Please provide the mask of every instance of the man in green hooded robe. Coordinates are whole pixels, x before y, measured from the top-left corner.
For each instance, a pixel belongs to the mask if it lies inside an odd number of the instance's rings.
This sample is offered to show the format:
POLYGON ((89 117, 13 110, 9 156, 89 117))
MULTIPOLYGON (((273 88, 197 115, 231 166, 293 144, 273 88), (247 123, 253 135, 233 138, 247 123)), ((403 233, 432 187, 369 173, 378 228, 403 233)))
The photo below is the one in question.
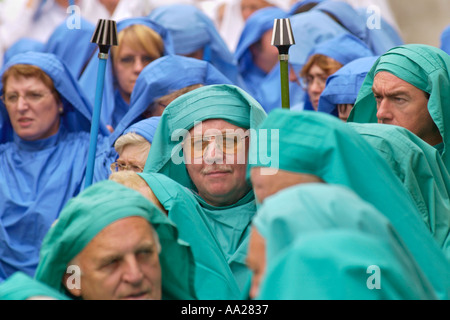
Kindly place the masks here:
POLYGON ((440 156, 438 150, 428 144, 405 128, 393 125, 369 123, 346 123, 360 134, 368 143, 372 145, 381 157, 385 159, 412 197, 421 214, 423 220, 433 236, 450 261, 450 176, 440 156))
POLYGON ((375 122, 397 125, 406 128, 434 147, 438 150, 448 171, 450 171, 450 155, 448 150, 450 143, 450 55, 435 47, 421 44, 408 44, 390 49, 377 60, 367 75, 361 87, 354 107, 351 112, 347 121, 360 123, 375 122))
POLYGON ((255 282, 256 288, 252 288, 256 299, 282 300, 301 299, 332 300, 436 299, 433 289, 392 225, 381 213, 346 187, 334 184, 316 183, 307 183, 289 187, 267 198, 254 218, 248 257, 249 263, 262 264, 256 271, 262 270, 260 285, 255 282), (258 234, 262 237, 265 250, 265 259, 254 253, 254 239, 258 234))
POLYGON ((196 299, 194 285, 195 267, 190 246, 179 240, 176 227, 160 209, 138 192, 113 181, 105 180, 91 186, 69 201, 44 239, 40 254, 40 260, 35 277, 39 281, 72 298, 97 300, 110 299, 196 299))
POLYGON ((365 201, 371 204, 388 219, 401 238, 428 280, 438 298, 448 299, 450 290, 450 264, 427 228, 412 198, 385 160, 379 156, 372 146, 346 124, 332 116, 321 113, 306 111, 299 112, 282 110, 274 110, 258 128, 256 137, 252 140, 249 153, 249 171, 257 200, 262 201, 267 197, 279 191, 272 187, 279 179, 280 172, 287 172, 311 175, 326 183, 343 185, 349 188, 365 201), (267 162, 263 160, 273 152, 279 153, 278 161, 267 162), (271 168, 273 172, 270 176, 268 170, 262 171, 271 168))
POLYGON ((249 140, 252 140, 252 130, 264 120, 266 113, 257 101, 240 88, 230 85, 211 85, 199 88, 185 94, 171 102, 165 109, 161 117, 144 170, 140 175, 148 184, 159 201, 168 213, 168 217, 176 224, 180 233, 180 238, 191 245, 197 268, 196 277, 196 290, 199 299, 240 299, 243 287, 248 283, 251 274, 245 263, 251 219, 257 211, 253 191, 246 177, 246 169, 249 140))

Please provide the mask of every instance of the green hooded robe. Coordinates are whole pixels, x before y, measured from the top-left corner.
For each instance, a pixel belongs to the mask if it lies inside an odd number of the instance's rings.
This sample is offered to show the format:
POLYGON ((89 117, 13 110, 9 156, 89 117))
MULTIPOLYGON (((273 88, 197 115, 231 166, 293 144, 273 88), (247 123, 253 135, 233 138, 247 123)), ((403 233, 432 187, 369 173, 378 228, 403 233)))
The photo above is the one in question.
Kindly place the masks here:
POLYGON ((40 261, 34 278, 67 295, 67 291, 62 282, 62 278, 70 261, 81 252, 92 239, 103 229, 114 222, 127 217, 136 216, 145 218, 153 227, 158 235, 161 246, 161 251, 159 255, 162 275, 162 300, 177 300, 196 299, 194 286, 195 268, 192 253, 189 246, 178 238, 178 231, 176 227, 161 210, 138 192, 111 180, 104 180, 91 186, 69 201, 62 211, 59 218, 45 237, 40 252, 40 261))
POLYGON ((358 300, 403 299, 436 299, 433 288, 392 225, 375 207, 364 201, 348 188, 343 186, 321 183, 306 183, 287 188, 267 198, 263 203, 253 221, 255 227, 264 238, 266 243, 266 272, 261 283, 258 299, 303 299, 336 300, 349 299, 358 300))
POLYGON ((421 44, 408 44, 390 49, 377 60, 367 75, 361 87, 354 107, 349 115, 348 122, 371 123, 377 123, 376 111, 377 113, 376 101, 373 94, 372 89, 374 78, 377 73, 381 71, 386 71, 407 82, 419 89, 430 94, 427 107, 429 112, 439 131, 443 139, 443 143, 435 146, 439 150, 447 170, 450 171, 450 152, 447 150, 450 146, 450 56, 445 52, 435 47, 421 44))
POLYGON ((349 188, 387 217, 406 245, 430 282, 439 298, 448 299, 450 290, 450 263, 447 259, 427 228, 418 209, 415 205, 411 196, 386 162, 363 137, 345 123, 328 114, 306 111, 299 112, 283 110, 276 110, 271 113, 258 129, 259 138, 251 141, 249 156, 249 170, 253 167, 274 167, 273 163, 264 161, 266 155, 278 152, 279 156, 275 168, 293 172, 312 174, 320 178, 327 183, 343 185, 349 188), (257 140, 266 140, 265 144, 257 140))
POLYGON ((181 144, 187 132, 201 121, 212 119, 221 119, 244 129, 254 129, 265 119, 266 113, 257 101, 240 88, 230 85, 210 85, 196 89, 181 96, 173 101, 165 108, 157 128, 142 177, 146 180, 156 196, 168 212, 168 216, 177 226, 180 232, 180 238, 191 245, 197 266, 196 287, 199 299, 240 299, 242 290, 251 275, 245 263, 251 220, 256 211, 256 206, 253 191, 251 191, 233 205, 219 207, 210 205, 198 195, 197 190, 188 173, 184 162, 183 151, 181 144), (160 173, 152 175, 148 173, 160 173))

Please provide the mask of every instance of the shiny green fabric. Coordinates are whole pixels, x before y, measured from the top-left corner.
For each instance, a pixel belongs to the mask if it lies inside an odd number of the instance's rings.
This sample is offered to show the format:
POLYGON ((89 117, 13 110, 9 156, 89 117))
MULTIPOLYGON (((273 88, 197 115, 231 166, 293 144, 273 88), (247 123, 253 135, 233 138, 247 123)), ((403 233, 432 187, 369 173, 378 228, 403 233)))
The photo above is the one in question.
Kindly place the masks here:
POLYGON ((245 257, 247 252, 249 227, 252 218, 256 211, 254 201, 248 202, 244 196, 242 204, 228 208, 203 207, 196 196, 190 190, 162 174, 156 173, 141 173, 140 176, 145 180, 168 213, 168 217, 178 226, 179 238, 190 244, 194 257, 196 265, 195 287, 198 298, 202 300, 207 299, 217 300, 230 299, 235 300, 240 298, 242 288, 250 276, 250 272, 245 265, 245 257))
POLYGON ((437 150, 406 129, 395 125, 347 123, 356 131, 370 144, 378 151, 379 155, 385 159, 411 195, 433 237, 434 237, 450 261, 450 176, 437 150))
POLYGON ((143 172, 157 172, 162 173, 191 189, 196 190, 187 172, 183 159, 181 143, 185 133, 201 121, 209 119, 222 119, 243 128, 255 128, 266 118, 266 113, 259 103, 243 90, 235 86, 229 85, 210 85, 196 89, 181 96, 174 100, 165 108, 156 131, 145 167, 143 172))
POLYGON ((263 299, 422 299, 436 299, 433 289, 418 265, 390 222, 372 205, 364 201, 348 188, 343 186, 320 183, 310 183, 297 185, 283 190, 265 200, 254 219, 254 225, 266 242, 266 257, 267 265, 266 274, 262 281, 258 298, 263 299), (370 289, 372 279, 368 281, 371 268, 379 268, 379 289, 370 289))
POLYGON ((258 138, 251 141, 249 156, 249 170, 253 167, 266 167, 272 164, 262 161, 265 155, 279 151, 278 168, 283 170, 311 174, 319 177, 327 183, 343 185, 354 191, 364 200, 372 204, 378 210, 387 217, 400 236, 431 283, 440 298, 448 298, 450 290, 450 264, 427 228, 410 195, 383 158, 358 133, 345 123, 330 115, 311 111, 304 111, 300 112, 281 110, 274 110, 257 130, 258 138), (277 134, 273 134, 271 129, 276 129, 277 134), (256 140, 267 140, 265 144, 256 140))
POLYGON ((35 275, 36 279, 63 293, 66 291, 61 280, 63 275, 66 271, 67 265, 98 233, 113 222, 127 217, 138 216, 147 219, 157 232, 161 246, 160 260, 162 275, 162 298, 166 300, 179 299, 196 299, 194 285, 195 267, 191 250, 187 244, 179 240, 176 226, 157 207, 138 192, 113 181, 105 180, 92 185, 77 196, 68 202, 57 221, 47 234, 43 242, 40 253, 40 261, 35 275))
POLYGON ((391 73, 401 79, 430 94, 428 105, 428 110, 431 116, 438 128, 442 136, 444 145, 441 154, 448 171, 450 171, 450 151, 447 150, 450 146, 450 56, 443 51, 435 47, 421 44, 409 44, 393 48, 384 54, 376 61, 366 77, 359 92, 355 105, 351 112, 347 121, 363 123, 370 122, 377 122, 376 113, 376 102, 372 91, 372 87, 375 75, 381 71, 386 71, 391 73))
POLYGON ((39 297, 39 299, 46 299, 50 300, 54 299, 59 300, 70 300, 70 298, 64 295, 52 288, 32 278, 26 274, 22 272, 16 272, 10 277, 2 283, 0 285, 0 300, 24 300, 31 299, 39 297))

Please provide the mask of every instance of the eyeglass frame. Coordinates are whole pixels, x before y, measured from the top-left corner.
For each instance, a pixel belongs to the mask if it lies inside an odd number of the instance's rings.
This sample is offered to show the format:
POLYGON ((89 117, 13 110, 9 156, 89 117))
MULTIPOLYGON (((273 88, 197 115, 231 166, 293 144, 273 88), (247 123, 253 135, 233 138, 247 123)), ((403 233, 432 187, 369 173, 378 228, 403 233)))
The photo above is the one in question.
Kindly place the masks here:
POLYGON ((17 95, 17 101, 13 102, 8 102, 6 96, 7 93, 3 93, 0 97, 0 98, 6 106, 15 106, 19 103, 19 98, 21 97, 29 104, 33 104, 31 105, 37 104, 46 96, 49 94, 54 94, 56 90, 49 90, 49 91, 42 93, 43 92, 33 91, 29 91, 25 93, 25 95, 20 94, 16 93, 17 95), (35 101, 29 100, 29 97, 26 96, 31 94, 40 94, 40 97, 35 101))
POLYGON ((141 167, 137 165, 125 164, 127 165, 122 164, 117 161, 116 161, 112 163, 111 162, 110 168, 111 172, 116 172, 129 170, 135 172, 143 172, 144 168, 141 167), (128 168, 133 167, 134 167, 140 170, 141 171, 136 171, 128 168), (119 168, 122 168, 122 170, 119 170, 119 168))
MULTIPOLYGON (((227 133, 226 132, 220 134, 202 135, 202 140, 200 141, 207 141, 208 145, 203 148, 201 154, 201 156, 193 157, 192 156, 193 151, 193 146, 195 142, 192 142, 194 140, 192 139, 200 137, 198 136, 194 136, 187 138, 189 139, 184 138, 181 144, 184 149, 187 140, 191 141, 189 145, 191 149, 191 156, 193 159, 197 159, 203 157, 206 151, 210 145, 212 141, 211 137, 214 137, 214 143, 219 147, 222 153, 229 155, 235 155, 237 152, 237 150, 233 151, 233 153, 227 153, 219 144, 215 142, 216 141, 216 137, 226 135, 227 133), (205 140, 205 138, 209 139, 210 140, 205 140)), ((250 130, 245 130, 244 135, 240 135, 239 133, 234 132, 233 134, 238 137, 239 141, 241 141, 245 139, 250 137, 250 130)), ((235 148, 236 150, 237 148, 237 143, 235 148)))

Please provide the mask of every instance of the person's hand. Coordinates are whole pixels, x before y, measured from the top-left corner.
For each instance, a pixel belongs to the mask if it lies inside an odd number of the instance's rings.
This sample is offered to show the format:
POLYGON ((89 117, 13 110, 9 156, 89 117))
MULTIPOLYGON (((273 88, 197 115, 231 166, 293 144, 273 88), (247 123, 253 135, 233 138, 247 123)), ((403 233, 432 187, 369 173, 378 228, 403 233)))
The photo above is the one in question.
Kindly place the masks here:
POLYGON ((109 131, 111 132, 109 133, 113 133, 114 132, 114 128, 110 125, 106 125, 106 126, 108 130, 109 131))

